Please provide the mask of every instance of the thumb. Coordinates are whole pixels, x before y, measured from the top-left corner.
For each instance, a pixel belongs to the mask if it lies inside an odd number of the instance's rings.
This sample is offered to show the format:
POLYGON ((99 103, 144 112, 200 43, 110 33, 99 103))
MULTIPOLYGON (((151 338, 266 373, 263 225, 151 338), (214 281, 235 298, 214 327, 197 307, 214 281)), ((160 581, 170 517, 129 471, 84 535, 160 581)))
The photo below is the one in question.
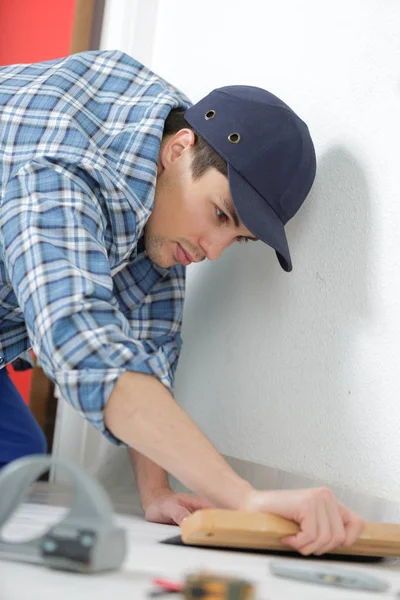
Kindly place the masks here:
POLYGON ((344 543, 345 546, 348 546, 354 543, 361 534, 364 529, 365 523, 361 517, 339 502, 339 510, 342 517, 343 523, 346 533, 346 539, 344 543))
POLYGON ((184 519, 185 519, 191 515, 191 512, 186 508, 182 506, 176 506, 172 512, 171 510, 171 517, 175 522, 178 525, 180 525, 184 519))

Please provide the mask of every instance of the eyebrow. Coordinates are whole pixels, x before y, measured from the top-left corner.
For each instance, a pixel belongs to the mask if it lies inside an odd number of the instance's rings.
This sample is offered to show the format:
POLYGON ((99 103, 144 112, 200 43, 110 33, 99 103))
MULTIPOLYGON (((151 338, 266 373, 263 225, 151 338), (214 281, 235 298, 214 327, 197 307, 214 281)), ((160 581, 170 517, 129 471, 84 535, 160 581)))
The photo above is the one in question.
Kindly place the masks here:
MULTIPOLYGON (((237 229, 240 227, 240 224, 238 216, 234 208, 227 198, 224 198, 223 201, 225 207, 227 211, 230 215, 237 229)), ((242 236, 245 237, 251 241, 258 241, 260 240, 256 237, 242 236)))

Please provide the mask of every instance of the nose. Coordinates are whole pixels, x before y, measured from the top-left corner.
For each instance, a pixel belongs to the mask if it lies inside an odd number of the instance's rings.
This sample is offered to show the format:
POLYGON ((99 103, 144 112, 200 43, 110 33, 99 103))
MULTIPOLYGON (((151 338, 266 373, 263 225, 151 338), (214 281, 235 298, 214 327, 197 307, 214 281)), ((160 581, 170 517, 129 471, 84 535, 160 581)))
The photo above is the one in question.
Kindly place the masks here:
POLYGON ((230 245, 226 240, 215 239, 213 240, 203 240, 201 245, 205 252, 207 259, 211 261, 215 261, 220 257, 227 246, 230 245))

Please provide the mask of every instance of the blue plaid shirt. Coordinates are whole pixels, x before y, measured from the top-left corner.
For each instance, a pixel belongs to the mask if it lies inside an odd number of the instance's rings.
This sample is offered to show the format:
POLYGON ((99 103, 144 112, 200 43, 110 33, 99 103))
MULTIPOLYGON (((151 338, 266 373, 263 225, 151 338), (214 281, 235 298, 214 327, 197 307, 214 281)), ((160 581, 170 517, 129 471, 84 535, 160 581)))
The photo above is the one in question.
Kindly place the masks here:
POLYGON ((28 65, 15 65, 0 69, 0 368, 31 347, 35 351, 45 372, 59 387, 62 395, 96 427, 115 443, 119 443, 105 427, 103 417, 104 407, 119 376, 127 370, 154 375, 171 389, 181 343, 180 335, 185 283, 185 268, 178 265, 168 269, 159 268, 147 258, 143 244, 143 230, 153 206, 159 149, 165 120, 171 109, 190 106, 189 100, 175 88, 130 57, 118 51, 78 53, 64 59, 28 65))

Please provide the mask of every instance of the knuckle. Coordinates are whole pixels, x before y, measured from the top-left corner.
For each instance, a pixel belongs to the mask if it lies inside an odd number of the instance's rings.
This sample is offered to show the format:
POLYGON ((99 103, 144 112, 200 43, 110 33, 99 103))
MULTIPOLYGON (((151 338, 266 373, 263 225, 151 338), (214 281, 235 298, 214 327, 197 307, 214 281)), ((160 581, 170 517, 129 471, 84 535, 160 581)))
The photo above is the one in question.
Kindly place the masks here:
POLYGON ((314 492, 311 492, 309 496, 304 499, 302 503, 301 511, 304 516, 308 515, 311 513, 315 512, 317 504, 317 497, 314 492))
POLYGON ((325 499, 328 500, 332 500, 335 498, 333 493, 329 488, 323 487, 317 489, 318 494, 317 494, 319 498, 325 499))

